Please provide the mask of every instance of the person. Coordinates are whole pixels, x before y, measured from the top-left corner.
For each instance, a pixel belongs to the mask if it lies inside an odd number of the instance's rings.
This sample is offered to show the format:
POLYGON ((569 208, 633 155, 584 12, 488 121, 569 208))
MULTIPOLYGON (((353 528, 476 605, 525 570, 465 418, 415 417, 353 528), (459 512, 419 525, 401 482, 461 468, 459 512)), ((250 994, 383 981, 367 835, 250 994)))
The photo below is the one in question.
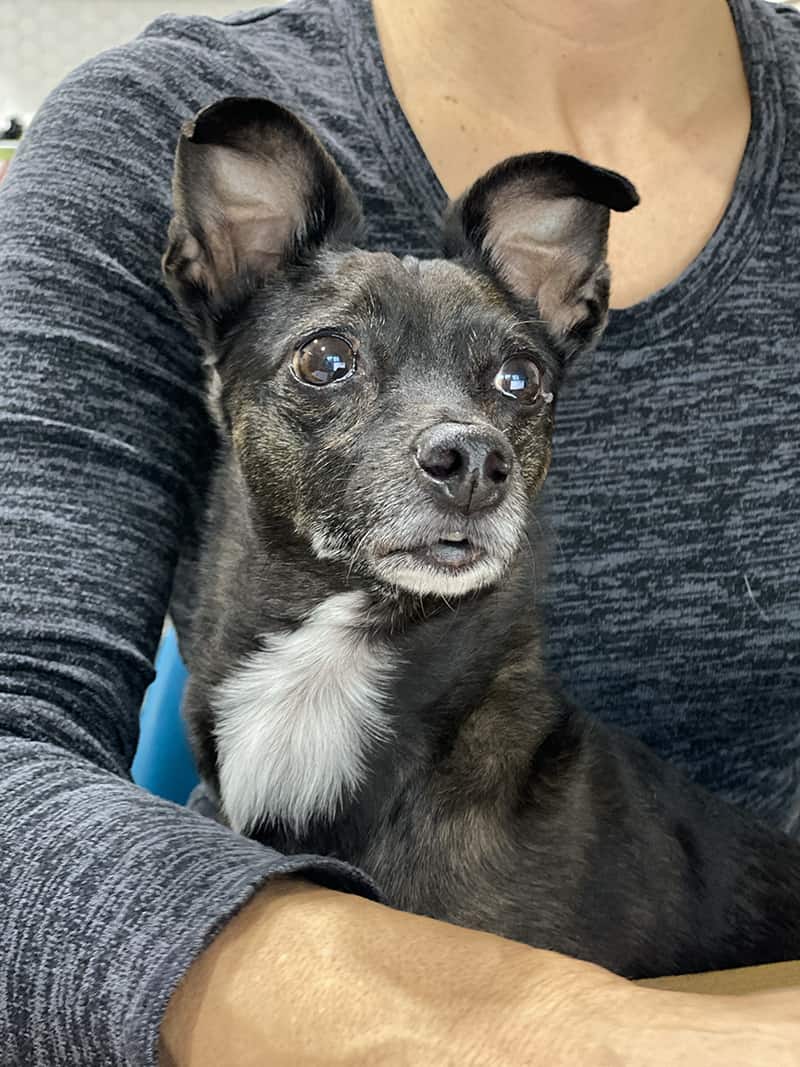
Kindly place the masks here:
POLYGON ((492 1064, 800 1064, 800 1007, 795 993, 725 999, 637 987, 586 963, 383 907, 366 878, 330 857, 281 856, 205 817, 143 793, 127 777, 137 738, 137 714, 169 597, 180 632, 191 609, 192 555, 214 444, 204 407, 198 355, 159 278, 168 220, 172 159, 180 124, 208 102, 230 94, 268 96, 295 110, 318 130, 365 204, 369 246, 422 256, 435 255, 445 203, 491 165, 512 153, 548 149, 571 152, 626 174, 642 193, 641 208, 611 223, 612 313, 608 333, 595 354, 575 364, 560 400, 547 512, 552 553, 546 597, 550 655, 568 690, 588 710, 635 731, 698 780, 792 834, 800 818, 798 494, 800 399, 800 15, 760 0, 676 0, 667 7, 630 1, 295 0, 226 19, 162 17, 130 44, 97 57, 65 79, 36 116, 0 189, 0 419, 3 480, 0 533, 0 876, 2 911, 0 1063, 9 1065, 492 1064))

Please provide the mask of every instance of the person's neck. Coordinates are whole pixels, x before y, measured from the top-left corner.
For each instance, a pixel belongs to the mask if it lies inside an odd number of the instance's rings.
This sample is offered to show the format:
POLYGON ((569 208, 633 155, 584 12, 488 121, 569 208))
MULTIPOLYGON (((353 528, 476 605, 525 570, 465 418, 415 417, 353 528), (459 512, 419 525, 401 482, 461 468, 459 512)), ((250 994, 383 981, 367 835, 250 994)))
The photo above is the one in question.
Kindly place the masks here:
POLYGON ((392 86, 445 192, 454 198, 499 160, 519 153, 548 150, 566 152, 622 173, 636 184, 643 203, 632 213, 612 217, 609 244, 613 307, 628 307, 670 283, 694 260, 716 228, 730 200, 750 127, 750 96, 735 28, 726 0, 674 0, 668 5, 644 4, 639 0, 559 0, 496 0, 403 0, 373 0, 379 38, 392 86))
MULTIPOLYGON (((548 140, 539 147, 570 152, 622 170, 644 131, 682 137, 706 125, 743 85, 735 29, 725 0, 674 0, 668 5, 641 4, 641 0, 602 0, 588 5, 584 0, 502 0, 488 5, 484 0, 372 0, 389 73, 402 104, 427 85, 457 112, 469 111, 501 129, 524 125, 531 136, 548 140), (735 60, 725 63, 723 53, 735 60)), ((457 195, 462 189, 446 185, 447 193, 457 195)), ((447 184, 447 168, 441 174, 447 184)))

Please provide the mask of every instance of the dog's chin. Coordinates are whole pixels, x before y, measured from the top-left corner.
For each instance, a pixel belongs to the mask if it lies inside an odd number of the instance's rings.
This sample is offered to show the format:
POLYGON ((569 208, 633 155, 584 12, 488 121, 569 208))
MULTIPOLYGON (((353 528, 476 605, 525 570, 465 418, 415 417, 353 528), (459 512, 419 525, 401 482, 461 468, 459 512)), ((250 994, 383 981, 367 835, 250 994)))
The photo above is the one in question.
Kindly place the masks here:
POLYGON ((392 550, 370 559, 368 568, 380 582, 392 588, 417 595, 449 598, 462 596, 497 585, 506 573, 508 563, 466 541, 457 543, 444 540, 414 548, 392 550))
POLYGON ((311 530, 311 548, 318 559, 335 561, 346 566, 348 575, 378 583, 390 597, 400 592, 426 597, 456 598, 495 588, 506 579, 525 537, 525 513, 509 505, 490 514, 467 518, 449 519, 438 514, 413 516, 414 522, 407 521, 401 507, 390 521, 373 525, 367 538, 316 527, 311 530))

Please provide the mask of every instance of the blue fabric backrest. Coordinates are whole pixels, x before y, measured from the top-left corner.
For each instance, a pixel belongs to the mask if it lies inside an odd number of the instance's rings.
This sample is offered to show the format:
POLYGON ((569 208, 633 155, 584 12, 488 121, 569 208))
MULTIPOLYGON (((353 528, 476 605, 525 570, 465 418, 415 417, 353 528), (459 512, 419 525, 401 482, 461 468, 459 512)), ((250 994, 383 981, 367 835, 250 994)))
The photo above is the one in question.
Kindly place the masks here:
POLYGON ((180 657, 175 632, 170 626, 165 631, 156 660, 156 676, 146 693, 141 712, 139 743, 132 767, 133 780, 151 792, 180 804, 185 803, 192 789, 198 783, 198 775, 188 743, 180 711, 182 695, 187 675, 186 669, 180 657))

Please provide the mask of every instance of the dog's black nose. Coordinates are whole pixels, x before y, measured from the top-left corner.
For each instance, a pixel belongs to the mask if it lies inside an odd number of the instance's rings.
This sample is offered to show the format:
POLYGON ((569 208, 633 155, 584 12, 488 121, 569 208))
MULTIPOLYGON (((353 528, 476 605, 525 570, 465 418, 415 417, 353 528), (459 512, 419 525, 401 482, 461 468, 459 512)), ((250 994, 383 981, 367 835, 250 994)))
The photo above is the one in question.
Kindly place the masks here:
POLYGON ((491 428, 459 423, 442 423, 424 431, 417 437, 415 452, 416 463, 425 476, 425 482, 436 495, 465 513, 497 505, 506 495, 508 478, 513 466, 513 452, 503 436, 491 428))

